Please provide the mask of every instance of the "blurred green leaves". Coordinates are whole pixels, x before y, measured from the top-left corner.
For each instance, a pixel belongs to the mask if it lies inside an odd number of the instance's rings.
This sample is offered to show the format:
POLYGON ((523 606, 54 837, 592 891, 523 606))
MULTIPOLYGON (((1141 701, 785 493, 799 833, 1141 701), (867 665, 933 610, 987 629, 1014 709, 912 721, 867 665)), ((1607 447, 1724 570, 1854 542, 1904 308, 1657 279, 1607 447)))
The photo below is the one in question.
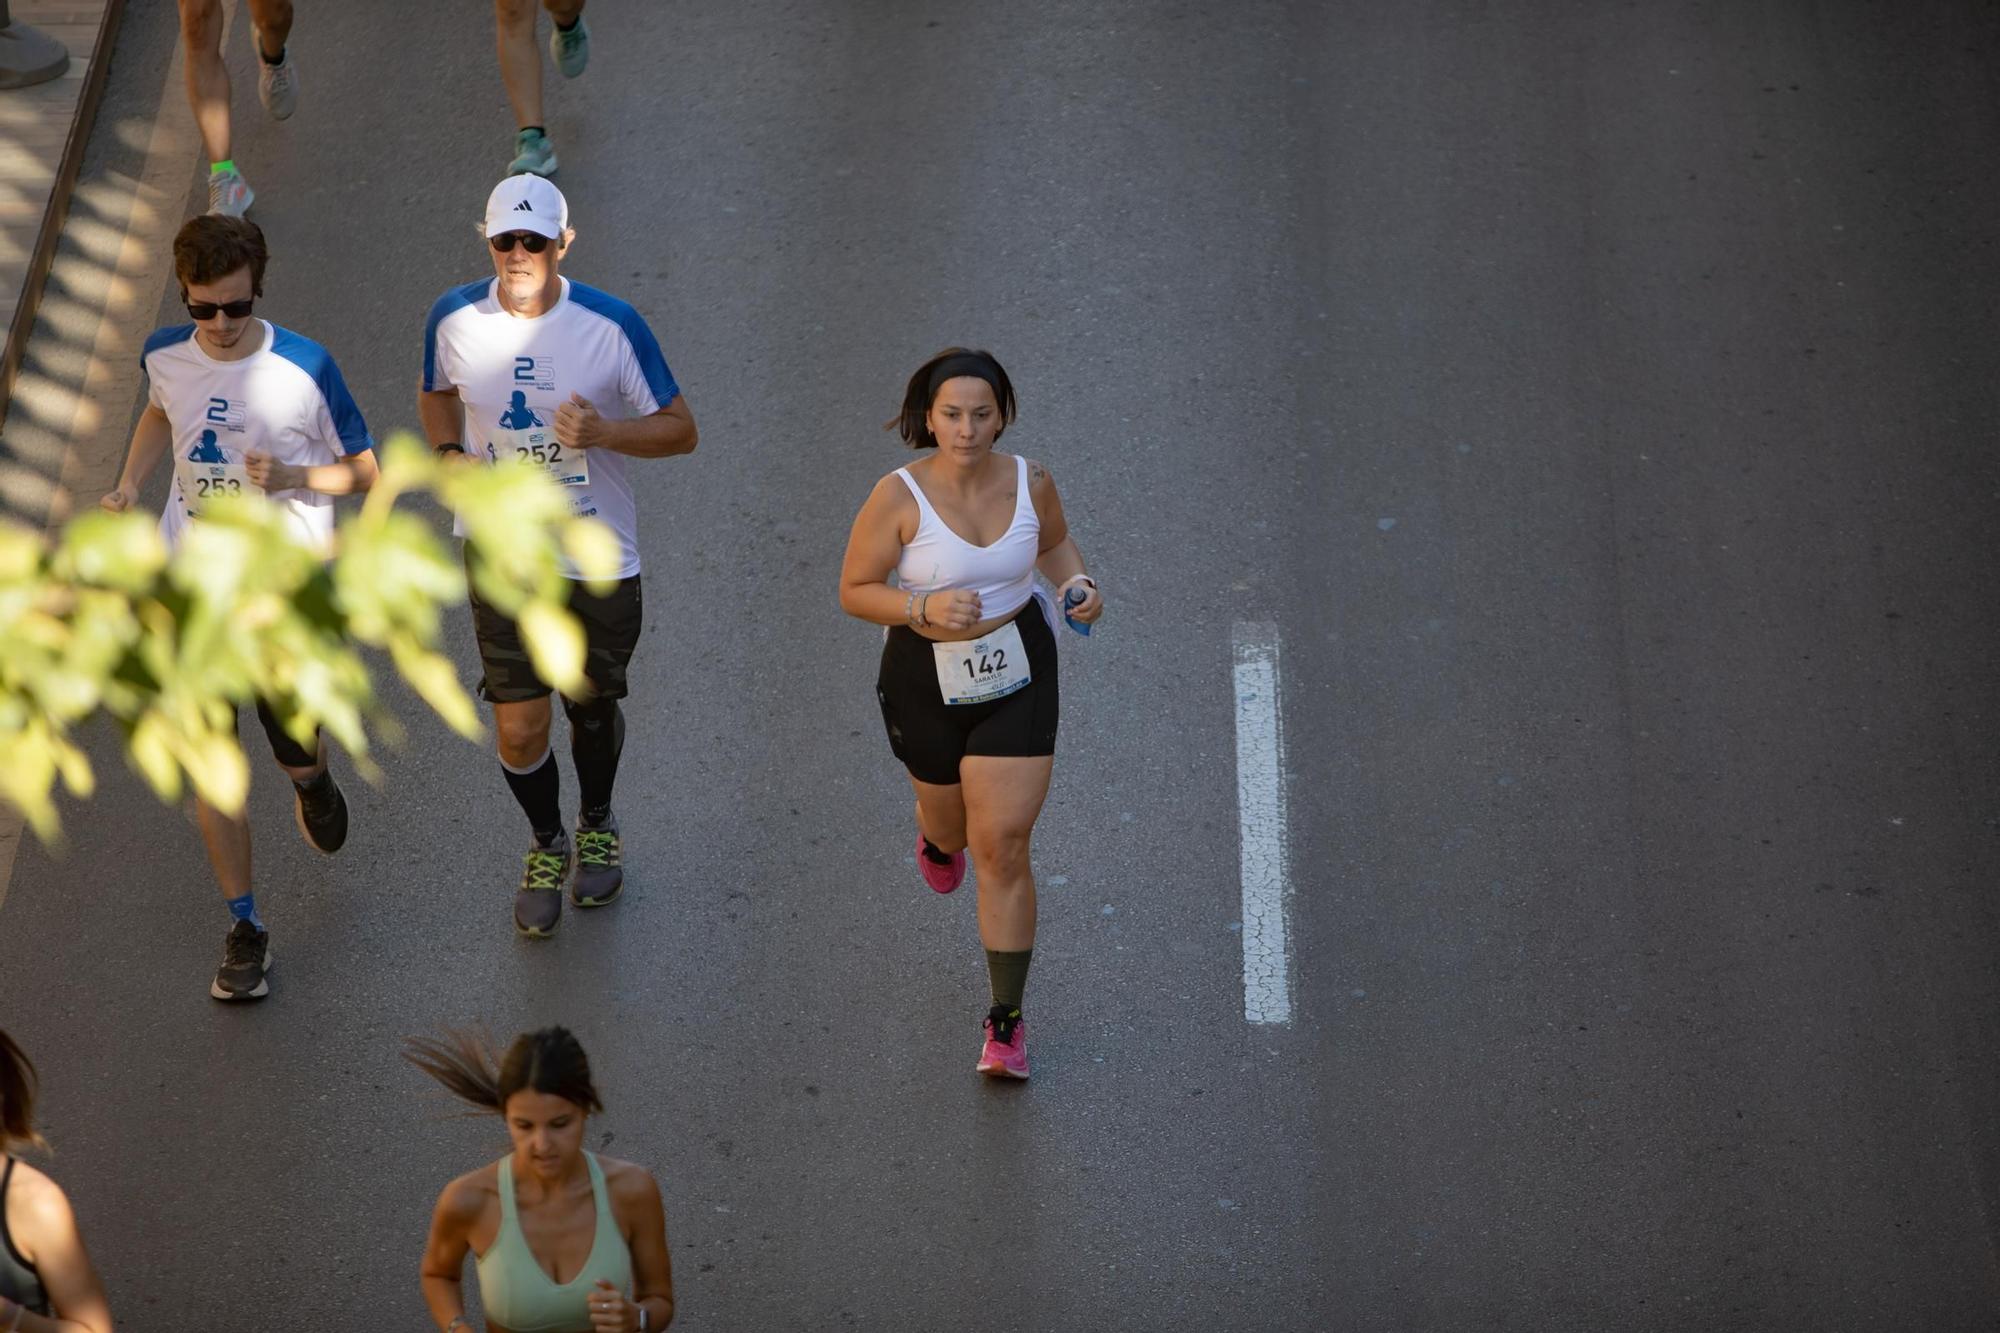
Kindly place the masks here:
POLYGON ((597 588, 609 585, 618 565, 617 538, 593 519, 571 517, 568 500, 542 469, 524 464, 439 463, 415 438, 400 433, 381 450, 381 476, 361 507, 340 525, 336 553, 328 564, 298 542, 280 510, 260 496, 214 502, 169 555, 152 514, 89 512, 72 521, 53 544, 26 528, 0 524, 0 797, 18 809, 45 842, 56 839, 55 783, 84 798, 94 790, 90 764, 70 736, 99 711, 122 726, 129 760, 162 800, 174 800, 188 787, 220 810, 241 809, 250 771, 235 734, 235 710, 262 695, 306 744, 320 726, 373 778, 369 730, 395 740, 401 731, 376 698, 364 647, 380 650, 407 684, 454 730, 471 739, 481 734, 477 710, 439 646, 443 610, 466 599, 468 566, 481 599, 518 621, 541 676, 572 696, 584 694, 582 629, 565 608, 564 554, 597 588), (446 535, 396 501, 412 493, 431 493, 463 519, 467 533, 464 565, 446 535))

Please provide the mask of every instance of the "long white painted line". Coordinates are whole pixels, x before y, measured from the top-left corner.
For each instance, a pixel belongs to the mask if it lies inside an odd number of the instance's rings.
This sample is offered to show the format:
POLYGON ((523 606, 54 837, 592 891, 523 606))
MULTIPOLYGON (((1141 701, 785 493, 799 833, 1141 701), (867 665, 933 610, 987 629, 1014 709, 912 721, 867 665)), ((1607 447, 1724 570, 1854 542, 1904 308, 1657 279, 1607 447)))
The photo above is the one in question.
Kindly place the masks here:
POLYGON ((1238 803, 1240 829, 1241 925, 1245 1019, 1252 1024, 1290 1024, 1293 1006, 1290 925, 1290 888, 1284 753, 1279 696, 1279 635, 1275 624, 1237 624, 1233 634, 1238 803))

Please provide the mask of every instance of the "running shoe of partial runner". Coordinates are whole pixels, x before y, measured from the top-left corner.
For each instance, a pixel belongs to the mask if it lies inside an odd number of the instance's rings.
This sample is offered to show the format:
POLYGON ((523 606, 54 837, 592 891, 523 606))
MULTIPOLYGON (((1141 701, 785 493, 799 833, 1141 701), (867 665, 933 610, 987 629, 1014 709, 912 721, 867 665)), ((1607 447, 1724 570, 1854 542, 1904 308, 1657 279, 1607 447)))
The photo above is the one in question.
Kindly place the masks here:
POLYGON ((516 155, 508 167, 508 175, 532 174, 545 177, 555 174, 558 167, 558 158, 544 130, 531 128, 518 131, 516 141, 516 155))
POLYGON ((297 82, 295 69, 290 59, 288 45, 275 64, 263 57, 264 46, 261 34, 253 26, 253 45, 258 54, 259 77, 258 82, 258 95, 268 114, 279 121, 289 118, 295 110, 297 98, 297 82))
POLYGON ((571 900, 581 909, 607 905, 619 896, 623 882, 621 840, 615 816, 607 815, 603 821, 594 823, 579 821, 574 834, 576 868, 570 891, 571 900))
POLYGON ((588 26, 580 14, 573 27, 566 31, 558 26, 551 32, 550 51, 556 67, 564 77, 573 78, 583 73, 588 64, 590 48, 588 26))
POLYGON ((1025 1080, 1030 1077, 1026 1050, 1026 1028, 1020 1010, 995 1004, 982 1024, 984 1038, 981 1056, 976 1066, 976 1072, 991 1076, 1025 1080))
POLYGON ((209 178, 209 214, 242 218, 254 202, 254 192, 240 173, 233 169, 218 173, 212 172, 209 178))
POLYGON ((267 972, 271 962, 268 932, 256 929, 247 919, 234 922, 225 942, 225 957, 211 985, 210 992, 215 999, 229 1001, 261 998, 268 994, 267 972))
POLYGON ((916 862, 925 884, 939 894, 949 894, 961 885, 966 874, 967 856, 963 849, 951 855, 949 862, 939 863, 927 855, 928 841, 920 832, 916 846, 916 862))
POLYGON ((349 823, 347 802, 329 769, 312 783, 302 786, 295 784, 295 821, 306 843, 319 852, 330 855, 338 851, 346 839, 349 823))
POLYGON ((571 867, 573 855, 569 836, 565 831, 546 847, 537 843, 525 854, 522 884, 514 899, 514 921, 518 934, 532 938, 546 938, 554 933, 561 917, 563 885, 571 867))

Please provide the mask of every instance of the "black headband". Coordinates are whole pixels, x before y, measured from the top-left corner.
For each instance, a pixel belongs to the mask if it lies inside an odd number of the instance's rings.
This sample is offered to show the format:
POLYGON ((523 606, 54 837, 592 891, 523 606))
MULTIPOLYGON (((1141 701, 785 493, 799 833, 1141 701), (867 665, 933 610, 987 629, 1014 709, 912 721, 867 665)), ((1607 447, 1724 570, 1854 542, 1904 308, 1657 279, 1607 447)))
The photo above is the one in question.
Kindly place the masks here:
POLYGON ((926 403, 934 402, 939 389, 949 379, 961 377, 974 377, 982 379, 992 388, 996 405, 1003 405, 1000 368, 993 357, 974 352, 954 354, 942 360, 933 368, 928 381, 926 403))

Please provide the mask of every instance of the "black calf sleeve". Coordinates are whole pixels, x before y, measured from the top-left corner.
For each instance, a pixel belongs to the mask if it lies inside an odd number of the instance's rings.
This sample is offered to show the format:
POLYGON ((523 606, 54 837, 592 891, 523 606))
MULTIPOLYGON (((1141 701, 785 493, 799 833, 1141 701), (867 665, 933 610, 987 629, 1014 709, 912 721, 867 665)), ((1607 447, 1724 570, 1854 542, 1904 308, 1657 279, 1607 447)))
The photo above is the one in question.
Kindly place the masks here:
POLYGON ((570 723, 572 754, 579 782, 582 811, 599 816, 609 808, 625 732, 623 714, 616 699, 600 699, 582 704, 564 697, 563 708, 570 723))
POLYGON ((318 763, 316 739, 313 750, 308 750, 286 730, 284 723, 265 700, 260 697, 256 703, 256 713, 270 743, 273 754, 280 764, 289 768, 312 768, 318 763))

